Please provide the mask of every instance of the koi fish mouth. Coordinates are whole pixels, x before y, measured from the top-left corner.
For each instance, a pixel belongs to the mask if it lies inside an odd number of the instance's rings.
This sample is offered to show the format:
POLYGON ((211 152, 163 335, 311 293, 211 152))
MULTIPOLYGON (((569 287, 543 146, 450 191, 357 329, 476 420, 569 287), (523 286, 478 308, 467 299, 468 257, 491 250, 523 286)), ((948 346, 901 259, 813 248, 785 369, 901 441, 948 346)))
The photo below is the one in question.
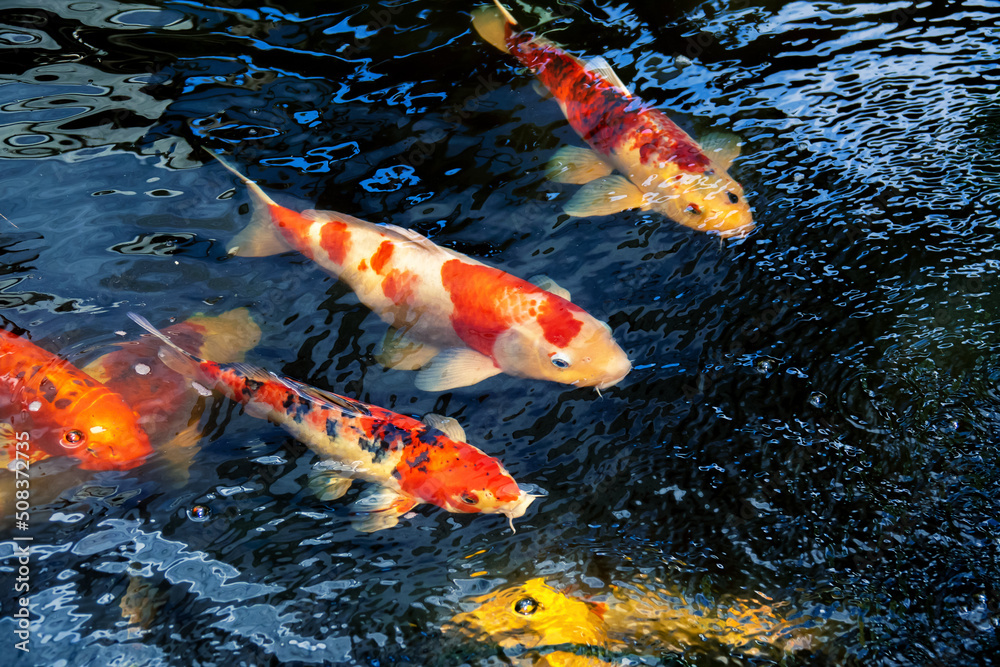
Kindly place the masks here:
POLYGON ((513 504, 508 506, 500 512, 508 517, 512 533, 516 533, 516 529, 514 528, 513 519, 523 516, 527 509, 533 501, 538 495, 532 494, 524 493, 520 499, 513 504))
POLYGON ((599 383, 594 386, 600 396, 600 390, 606 389, 615 385, 622 381, 632 369, 631 362, 629 361, 625 370, 621 375, 616 378, 599 383))

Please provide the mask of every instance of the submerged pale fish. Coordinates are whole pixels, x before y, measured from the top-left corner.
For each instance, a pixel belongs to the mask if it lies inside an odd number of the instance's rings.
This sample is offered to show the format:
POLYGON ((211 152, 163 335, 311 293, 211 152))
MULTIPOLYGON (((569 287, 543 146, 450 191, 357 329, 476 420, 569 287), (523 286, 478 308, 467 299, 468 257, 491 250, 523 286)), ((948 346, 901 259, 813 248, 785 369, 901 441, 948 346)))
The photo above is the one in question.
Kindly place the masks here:
MULTIPOLYGON (((167 367, 157 356, 163 344, 155 338, 143 337, 137 340, 122 343, 119 348, 102 356, 83 367, 84 372, 119 394, 139 416, 139 422, 147 433, 159 459, 168 461, 176 482, 186 480, 189 467, 201 435, 198 420, 204 407, 205 396, 192 386, 188 378, 167 367)), ((237 308, 216 316, 196 315, 164 329, 163 333, 185 349, 194 351, 200 356, 226 363, 242 361, 245 353, 258 343, 261 332, 246 308, 237 308)))
POLYGON ((521 64, 531 69, 556 100, 570 124, 591 148, 567 147, 558 152, 549 165, 549 177, 563 183, 584 184, 564 209, 571 216, 607 215, 634 208, 657 211, 686 226, 726 237, 743 237, 753 229, 752 216, 741 186, 726 173, 739 151, 737 138, 717 133, 698 144, 664 114, 632 95, 602 57, 585 63, 547 40, 525 31, 514 31, 514 18, 495 0, 496 6, 479 8, 472 19, 476 30, 486 41, 517 58, 521 64))
POLYGON ((570 294, 542 275, 533 284, 438 245, 413 231, 389 225, 377 225, 337 212, 309 210, 300 213, 276 204, 260 187, 223 162, 248 187, 253 203, 253 220, 234 241, 230 253, 246 256, 262 256, 295 249, 349 285, 363 303, 391 326, 380 358, 387 366, 408 370, 420 369, 416 385, 423 390, 439 391, 473 384, 500 373, 601 389, 620 383, 632 367, 629 360, 612 336, 610 328, 568 300, 570 294))

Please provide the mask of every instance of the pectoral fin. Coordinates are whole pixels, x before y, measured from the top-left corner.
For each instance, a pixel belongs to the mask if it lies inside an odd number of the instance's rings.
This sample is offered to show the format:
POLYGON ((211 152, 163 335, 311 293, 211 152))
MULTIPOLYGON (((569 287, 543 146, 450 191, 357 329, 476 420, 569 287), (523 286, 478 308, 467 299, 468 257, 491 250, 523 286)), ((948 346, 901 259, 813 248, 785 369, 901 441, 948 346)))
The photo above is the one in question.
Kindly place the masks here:
POLYGON ((430 364, 419 371, 416 380, 416 387, 425 391, 439 391, 476 384, 501 372, 489 357, 469 349, 461 348, 453 348, 441 352, 430 364))
POLYGON ((571 296, 569 291, 559 285, 552 279, 548 276, 544 274, 539 274, 530 278, 529 282, 542 289, 558 296, 568 301, 571 301, 571 296))
POLYGON ((583 184, 610 175, 613 168, 599 156, 595 151, 585 148, 573 146, 564 146, 550 160, 546 167, 546 175, 550 180, 562 183, 583 184))
POLYGON ((188 322, 205 328, 206 332, 198 355, 206 359, 210 359, 218 363, 230 363, 243 360, 245 352, 256 346, 261 337, 261 329, 253 320, 247 308, 236 308, 216 316, 196 315, 189 318, 188 322))
POLYGON ((416 500, 384 487, 374 487, 363 494, 352 506, 352 524, 356 530, 363 532, 373 532, 395 526, 401 516, 418 504, 416 500))
POLYGON ((589 182, 573 196, 564 209, 567 214, 575 217, 579 217, 615 214, 628 209, 644 207, 646 203, 643 193, 636 186, 623 176, 617 175, 611 175, 589 182))
POLYGON ((732 134, 721 132, 714 132, 705 135, 700 142, 701 148, 706 155, 725 169, 728 169, 731 164, 740 154, 742 143, 742 139, 732 134))
POLYGON ((345 495, 353 482, 352 478, 339 471, 324 467, 316 466, 309 471, 308 478, 308 486, 310 490, 319 499, 323 501, 333 501, 345 495))
POLYGON ((586 63, 586 68, 596 74, 607 80, 614 87, 627 97, 631 97, 632 94, 618 76, 606 59, 600 56, 596 56, 586 63))
POLYGON ((429 427, 435 428, 443 433, 449 438, 457 442, 467 442, 467 436, 462 426, 453 418, 431 413, 424 416, 423 421, 429 427))
POLYGON ((158 454, 167 464, 167 474, 173 487, 177 488, 186 484, 189 478, 189 470, 193 460, 198 451, 196 445, 200 442, 202 435, 200 424, 195 422, 180 431, 164 444, 156 447, 158 454))
POLYGON ((167 600, 157 585, 152 583, 148 578, 130 575, 127 588, 119 603, 122 617, 128 621, 130 628, 129 636, 134 636, 142 633, 137 631, 149 628, 159 611, 163 607, 167 600))
POLYGON ((532 88, 542 99, 546 100, 552 97, 553 94, 546 86, 536 79, 534 79, 532 83, 532 88))
POLYGON ((441 351, 436 347, 418 342, 409 337, 395 328, 390 327, 382 341, 381 348, 375 355, 376 360, 387 368, 394 368, 400 370, 417 370, 425 365, 441 351))

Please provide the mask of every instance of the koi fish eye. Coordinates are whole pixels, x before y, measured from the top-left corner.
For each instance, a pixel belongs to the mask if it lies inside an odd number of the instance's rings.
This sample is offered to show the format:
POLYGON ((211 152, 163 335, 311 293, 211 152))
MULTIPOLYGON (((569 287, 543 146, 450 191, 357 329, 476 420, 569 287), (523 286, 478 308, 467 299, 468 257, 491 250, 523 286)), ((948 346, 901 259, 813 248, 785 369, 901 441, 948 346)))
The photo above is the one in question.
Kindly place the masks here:
POLYGON ((534 614, 538 609, 539 605, 537 601, 529 597, 519 599, 514 605, 513 608, 516 613, 527 616, 534 614))
POLYGON ((701 215, 701 210, 696 204, 692 203, 685 208, 685 212, 695 215, 701 215))
POLYGON ((476 493, 466 491, 462 494, 461 499, 464 503, 471 505, 477 504, 479 499, 476 493))
POLYGON ((727 195, 729 199, 730 203, 735 204, 739 202, 739 196, 734 193, 730 191, 727 191, 727 195))
POLYGON ((571 364, 570 360, 565 354, 561 353, 555 353, 551 358, 551 363, 555 366, 560 369, 564 369, 568 368, 571 364))
POLYGON ((85 439, 85 435, 82 431, 75 429, 66 432, 63 436, 63 441, 64 445, 73 448, 75 448, 83 444, 85 439))

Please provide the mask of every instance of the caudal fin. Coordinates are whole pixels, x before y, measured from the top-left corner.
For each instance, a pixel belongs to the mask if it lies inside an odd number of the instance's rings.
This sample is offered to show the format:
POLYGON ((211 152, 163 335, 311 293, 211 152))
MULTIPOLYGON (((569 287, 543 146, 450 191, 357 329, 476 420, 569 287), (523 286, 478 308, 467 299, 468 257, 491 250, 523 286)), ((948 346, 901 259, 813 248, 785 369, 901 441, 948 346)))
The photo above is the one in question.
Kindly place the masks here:
POLYGON ((261 337, 261 328, 253 321, 247 308, 237 308, 216 316, 194 315, 185 322, 205 328, 200 347, 196 352, 200 357, 220 363, 230 363, 243 361, 246 352, 256 346, 261 337))
POLYGON ((228 250, 228 254, 249 257, 257 257, 268 256, 285 252, 291 249, 273 223, 270 211, 272 207, 280 206, 264 192, 258 185, 229 164, 221 157, 206 149, 207 152, 246 185, 251 198, 252 212, 251 222, 233 239, 228 250))
POLYGON ((159 351, 158 356, 168 368, 180 374, 193 379, 198 382, 204 393, 210 395, 210 378, 206 378, 200 369, 203 360, 180 347, 143 317, 133 312, 128 312, 127 316, 148 332, 161 340, 166 345, 159 351))
POLYGON ((494 0, 495 6, 482 6, 473 11, 473 27, 483 39, 505 53, 510 53, 506 41, 510 25, 517 25, 516 21, 508 11, 502 6, 498 0, 494 0))

